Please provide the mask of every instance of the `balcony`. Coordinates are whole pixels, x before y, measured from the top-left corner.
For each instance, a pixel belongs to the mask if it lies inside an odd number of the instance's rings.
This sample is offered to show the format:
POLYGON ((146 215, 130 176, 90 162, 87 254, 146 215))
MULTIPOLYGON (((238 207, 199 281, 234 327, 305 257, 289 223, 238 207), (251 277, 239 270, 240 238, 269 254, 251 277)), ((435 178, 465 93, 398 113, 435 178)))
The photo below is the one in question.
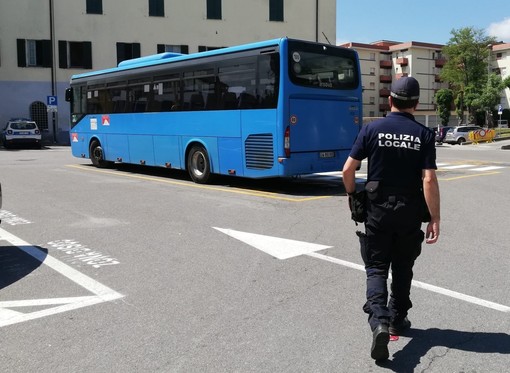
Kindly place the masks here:
POLYGON ((389 96, 391 92, 390 89, 384 88, 382 89, 380 89, 379 93, 380 97, 387 97, 389 96))
POLYGON ((402 58, 397 58, 396 60, 396 64, 398 64, 402 66, 407 66, 408 64, 408 58, 406 58, 400 57, 402 58))
POLYGON ((380 68, 391 68, 392 66, 392 61, 390 60, 381 60, 380 63, 380 68))
POLYGON ((391 75, 380 75, 380 82, 385 83, 391 83, 392 79, 391 75))
POLYGON ((435 60, 435 67, 441 68, 445 65, 446 61, 446 59, 444 58, 439 58, 435 60))

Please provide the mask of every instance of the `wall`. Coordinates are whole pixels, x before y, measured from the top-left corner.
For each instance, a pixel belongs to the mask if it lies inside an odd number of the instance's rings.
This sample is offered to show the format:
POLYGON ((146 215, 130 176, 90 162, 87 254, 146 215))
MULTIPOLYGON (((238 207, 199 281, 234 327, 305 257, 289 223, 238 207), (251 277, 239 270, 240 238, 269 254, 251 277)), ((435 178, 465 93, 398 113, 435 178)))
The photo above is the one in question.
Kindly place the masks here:
MULTIPOLYGON (((292 0, 284 1, 284 22, 269 22, 269 6, 267 0, 222 0, 222 20, 206 20, 206 0, 165 0, 165 17, 148 17, 148 0, 103 0, 103 14, 86 14, 86 0, 52 0, 54 11, 54 29, 55 93, 58 97, 58 112, 55 125, 57 133, 52 133, 52 123, 46 139, 68 142, 67 134, 69 130, 69 108, 63 97, 71 75, 88 71, 81 69, 58 69, 58 40, 92 42, 92 56, 93 70, 108 68, 117 65, 116 42, 141 43, 141 56, 157 53, 157 44, 188 45, 190 53, 197 52, 199 45, 220 47, 235 45, 285 36, 316 41, 316 1, 301 1, 298 7, 292 0)), ((18 67, 16 39, 47 40, 51 39, 50 24, 50 0, 19 0, 13 1, 1 0, 0 11, 0 125, 12 117, 29 116, 29 105, 36 100, 46 103, 46 97, 52 94, 52 69, 39 67, 18 67)), ((322 33, 335 45, 336 25, 336 0, 319 0, 318 42, 328 43, 322 33)))

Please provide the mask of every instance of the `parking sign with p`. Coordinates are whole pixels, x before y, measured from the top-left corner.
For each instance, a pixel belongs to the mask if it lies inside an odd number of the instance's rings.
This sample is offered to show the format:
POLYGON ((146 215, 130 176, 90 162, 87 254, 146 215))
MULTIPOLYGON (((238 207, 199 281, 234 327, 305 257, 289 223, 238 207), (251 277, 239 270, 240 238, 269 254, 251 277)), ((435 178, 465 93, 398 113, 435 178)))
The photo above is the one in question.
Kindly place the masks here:
POLYGON ((57 96, 47 96, 47 110, 50 111, 57 111, 58 101, 58 100, 57 96))

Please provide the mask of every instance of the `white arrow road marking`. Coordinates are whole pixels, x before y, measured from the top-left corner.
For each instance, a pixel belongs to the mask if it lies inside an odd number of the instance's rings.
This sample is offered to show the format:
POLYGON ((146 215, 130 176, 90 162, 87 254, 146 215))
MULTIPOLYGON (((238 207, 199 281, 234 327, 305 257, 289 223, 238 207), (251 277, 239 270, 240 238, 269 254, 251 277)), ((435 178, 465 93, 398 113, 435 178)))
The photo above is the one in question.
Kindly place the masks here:
MULTIPOLYGON (((311 243, 255 234, 214 227, 213 228, 279 259, 285 259, 301 255, 306 255, 318 259, 361 271, 365 271, 364 266, 314 252, 333 247, 311 243)), ((478 298, 422 282, 413 280, 412 286, 419 288, 481 306, 503 312, 510 313, 510 307, 478 298)))
POLYGON ((122 298, 123 295, 113 290, 67 265, 50 256, 28 243, 0 228, 0 239, 7 241, 26 253, 94 294, 90 296, 86 296, 62 298, 8 301, 0 301, 0 327, 55 314, 87 306, 122 298), (15 308, 33 306, 43 306, 45 305, 58 305, 55 307, 28 313, 18 312, 7 308, 15 308))
POLYGON ((308 253, 325 249, 332 247, 328 246, 285 239, 249 233, 232 230, 213 227, 215 229, 241 241, 279 259, 286 259, 302 255, 308 253))

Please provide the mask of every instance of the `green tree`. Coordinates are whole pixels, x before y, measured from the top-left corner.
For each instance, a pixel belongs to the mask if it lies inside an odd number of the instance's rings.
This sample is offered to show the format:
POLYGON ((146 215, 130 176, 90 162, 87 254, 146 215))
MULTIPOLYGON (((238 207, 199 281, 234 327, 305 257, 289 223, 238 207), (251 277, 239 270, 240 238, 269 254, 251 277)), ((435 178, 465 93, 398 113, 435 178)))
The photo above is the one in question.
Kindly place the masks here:
POLYGON ((479 96, 474 100, 473 99, 472 107, 477 109, 480 112, 484 111, 486 123, 488 127, 494 127, 493 115, 493 111, 496 106, 500 103, 501 95, 501 91, 508 87, 510 84, 510 77, 508 77, 504 80, 502 80, 501 76, 494 74, 490 74, 486 85, 479 96))
POLYGON ((480 110, 480 104, 478 100, 487 83, 489 71, 488 66, 491 51, 490 46, 496 42, 496 38, 487 36, 483 30, 471 27, 467 27, 451 31, 452 36, 443 49, 443 53, 447 56, 447 61, 441 73, 442 80, 449 83, 454 95, 459 122, 461 121, 465 110, 469 112, 470 118, 474 118, 477 110, 480 110))
POLYGON ((436 101, 438 110, 442 125, 446 125, 449 123, 450 117, 451 108, 454 101, 453 91, 449 89, 439 89, 436 94, 436 101))

